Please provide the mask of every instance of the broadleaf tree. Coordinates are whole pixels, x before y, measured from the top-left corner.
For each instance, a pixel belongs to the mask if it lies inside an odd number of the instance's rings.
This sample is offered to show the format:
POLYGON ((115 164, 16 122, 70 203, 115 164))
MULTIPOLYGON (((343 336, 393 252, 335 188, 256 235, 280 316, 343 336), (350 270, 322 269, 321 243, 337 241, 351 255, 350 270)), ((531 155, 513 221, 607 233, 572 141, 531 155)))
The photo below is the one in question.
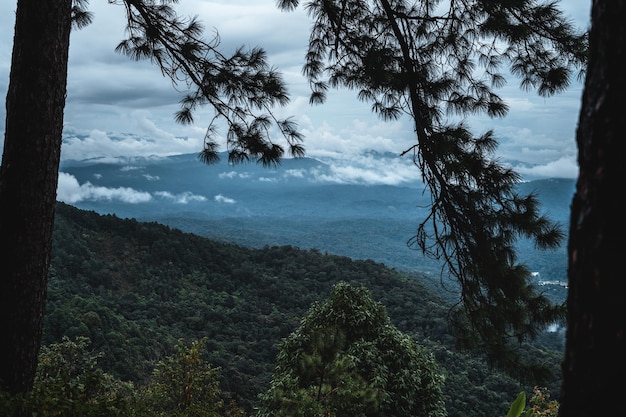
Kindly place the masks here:
POLYGON ((246 414, 233 402, 229 403, 224 400, 219 381, 221 371, 220 367, 212 367, 203 357, 206 342, 206 338, 188 343, 180 339, 175 347, 175 353, 161 361, 157 364, 150 380, 136 406, 141 411, 139 415, 151 415, 179 417, 216 417, 221 416, 242 417, 246 414))
MULTIPOLYGON (((17 0, 16 19, 9 85, 6 100, 6 125, 0 177, 0 226, 2 278, 0 282, 0 387, 11 393, 27 392, 32 386, 40 343, 50 257, 67 83, 67 69, 71 26, 81 27, 88 24, 91 18, 86 0, 17 0)), ((175 0, 110 0, 126 9, 128 37, 117 46, 117 51, 135 59, 150 59, 182 94, 181 109, 174 117, 180 123, 191 123, 196 110, 202 106, 214 109, 214 118, 209 121, 203 149, 199 150, 199 158, 205 162, 216 162, 220 137, 218 127, 225 126, 224 140, 230 162, 254 161, 269 166, 279 163, 286 151, 293 156, 302 156, 304 151, 301 136, 292 120, 276 118, 272 109, 288 102, 286 87, 278 72, 269 65, 265 52, 261 48, 239 49, 230 55, 220 51, 219 36, 203 39, 202 26, 196 19, 179 17, 174 8, 175 0)))
POLYGON ((401 332, 391 323, 384 306, 374 300, 366 287, 357 287, 345 282, 340 282, 334 285, 327 300, 312 305, 301 322, 300 326, 281 342, 275 368, 269 389, 261 395, 257 417, 276 416, 302 417, 365 416, 404 416, 443 417, 447 415, 442 392, 444 378, 441 370, 431 354, 410 336, 401 332))
MULTIPOLYGON (((517 347, 524 341, 531 340, 548 324, 564 319, 564 305, 554 305, 532 285, 530 269, 518 260, 516 244, 520 238, 531 239, 539 249, 552 249, 561 244, 564 234, 559 225, 542 214, 536 194, 522 195, 515 190, 521 176, 497 159, 497 136, 492 130, 476 136, 468 127, 467 118, 478 114, 504 118, 509 108, 496 91, 514 76, 520 77, 520 87, 546 97, 565 90, 574 78, 583 76, 586 64, 587 33, 576 30, 554 1, 528 0, 476 0, 443 2, 439 0, 309 0, 303 4, 313 21, 303 71, 311 86, 310 104, 324 103, 328 89, 340 87, 356 90, 358 98, 371 104, 371 110, 386 121, 408 116, 415 134, 415 145, 398 153, 411 155, 431 199, 429 213, 407 244, 442 262, 442 275, 458 281, 460 297, 450 316, 460 346, 483 349, 491 363, 519 377, 541 382, 550 373, 542 365, 521 360, 517 347)), ((300 0, 278 0, 278 7, 288 11, 298 8, 300 0)))
POLYGON ((131 382, 124 382, 103 371, 98 365, 98 361, 104 354, 89 351, 90 340, 85 337, 78 337, 72 340, 65 335, 60 342, 42 347, 39 356, 39 362, 33 388, 30 392, 17 396, 11 396, 7 393, 0 392, 0 415, 51 416, 63 415, 64 417, 105 415, 112 417, 121 417, 128 415, 136 388, 131 382))

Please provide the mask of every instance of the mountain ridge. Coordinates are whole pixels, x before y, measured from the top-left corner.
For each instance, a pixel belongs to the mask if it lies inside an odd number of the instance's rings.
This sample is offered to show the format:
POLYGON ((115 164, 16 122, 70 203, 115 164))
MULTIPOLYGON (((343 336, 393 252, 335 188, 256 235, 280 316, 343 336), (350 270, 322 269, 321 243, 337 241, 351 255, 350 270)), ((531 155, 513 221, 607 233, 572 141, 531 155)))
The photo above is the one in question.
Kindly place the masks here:
MULTIPOLYGON (((349 169, 312 158, 287 158, 277 167, 268 169, 254 163, 229 165, 225 153, 216 165, 201 164, 194 153, 160 158, 124 158, 114 161, 64 161, 61 167, 65 180, 73 180, 73 194, 59 190, 60 198, 79 208, 144 221, 155 221, 203 236, 256 248, 266 245, 291 245, 305 249, 315 249, 356 259, 370 259, 404 271, 420 270, 439 284, 441 265, 406 245, 426 211, 430 200, 420 181, 385 183, 389 176, 376 176, 373 170, 368 174, 359 172, 361 181, 341 182, 338 172, 349 169), (373 178, 374 183, 365 183, 363 178, 373 178)), ((568 223, 569 207, 575 184, 573 179, 548 178, 522 182, 517 187, 523 193, 536 193, 542 205, 542 211, 561 224, 565 232, 568 223)), ((543 281, 566 281, 566 257, 564 244, 555 251, 541 252, 525 242, 519 258, 543 281)), ((386 166, 397 163, 397 156, 369 153, 365 161, 373 167, 386 166)))

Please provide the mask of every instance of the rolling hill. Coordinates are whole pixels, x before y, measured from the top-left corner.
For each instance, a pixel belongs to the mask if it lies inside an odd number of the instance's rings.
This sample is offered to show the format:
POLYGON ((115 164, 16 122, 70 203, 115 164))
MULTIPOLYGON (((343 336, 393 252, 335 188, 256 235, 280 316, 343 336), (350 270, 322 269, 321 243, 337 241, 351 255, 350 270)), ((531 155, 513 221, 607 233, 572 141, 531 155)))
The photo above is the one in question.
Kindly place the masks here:
MULTIPOLYGON (((267 388, 280 340, 296 328, 299 321, 313 303, 325 299, 334 283, 343 281, 366 286, 376 300, 385 306, 394 325, 429 349, 444 369, 446 405, 450 417, 503 415, 519 391, 530 388, 488 367, 481 357, 457 351, 447 328, 446 318, 449 304, 423 284, 425 278, 416 273, 410 276, 371 260, 361 260, 288 246, 270 246, 251 248, 206 238, 154 222, 145 222, 87 211, 59 202, 57 209, 48 295, 44 327, 44 344, 57 342, 64 336, 87 336, 92 342, 92 350, 104 353, 100 366, 120 378, 140 383, 148 378, 156 362, 171 353, 177 339, 207 339, 207 360, 222 369, 222 389, 248 410, 254 407, 256 396, 267 388)), ((547 332, 536 344, 523 346, 523 354, 551 366, 557 376, 547 384, 555 396, 558 392, 561 334, 547 332)))

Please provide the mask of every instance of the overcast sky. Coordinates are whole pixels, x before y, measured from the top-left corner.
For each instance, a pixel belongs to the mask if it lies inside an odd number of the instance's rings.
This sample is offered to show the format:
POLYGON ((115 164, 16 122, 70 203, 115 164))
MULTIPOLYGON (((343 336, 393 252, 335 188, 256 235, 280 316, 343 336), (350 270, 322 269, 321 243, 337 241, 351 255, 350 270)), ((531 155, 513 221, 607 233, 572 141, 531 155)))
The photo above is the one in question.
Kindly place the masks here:
MULTIPOLYGON (((104 0, 92 0, 89 8, 94 14, 94 22, 86 28, 72 32, 71 42, 64 140, 61 156, 66 159, 80 159, 96 157, 167 155, 199 152, 210 112, 198 113, 195 126, 182 126, 174 122, 173 115, 177 110, 181 96, 150 62, 134 62, 114 52, 114 48, 124 36, 124 20, 123 9, 104 0)), ((331 94, 326 105, 311 107, 308 103, 308 87, 301 73, 310 22, 302 8, 295 12, 281 12, 275 6, 275 0, 180 0, 177 9, 182 15, 197 15, 208 31, 217 30, 221 37, 223 50, 227 52, 238 46, 260 46, 268 52, 271 64, 281 71, 290 88, 291 104, 276 112, 282 116, 294 116, 304 135, 307 154, 312 157, 343 156, 346 165, 359 162, 355 155, 366 150, 399 153, 414 143, 410 121, 382 122, 372 115, 368 105, 357 102, 354 92, 344 91, 331 94)), ((491 128, 502 141, 498 153, 504 158, 535 165, 531 173, 521 166, 517 169, 523 174, 531 176, 575 178, 577 174, 575 136, 582 86, 577 84, 564 93, 548 98, 542 98, 519 89, 517 80, 511 79, 506 87, 498 92, 509 104, 511 110, 505 119, 496 121, 480 117, 467 120, 477 134, 491 128)), ((7 92, 16 0, 2 0, 0 4, 0 95, 4 98, 7 92)), ((581 27, 587 27, 591 1, 565 0, 561 4, 567 15, 581 27)), ((0 109, 0 131, 4 132, 5 110, 4 105, 0 109)), ((413 169, 406 176, 416 176, 413 169)))

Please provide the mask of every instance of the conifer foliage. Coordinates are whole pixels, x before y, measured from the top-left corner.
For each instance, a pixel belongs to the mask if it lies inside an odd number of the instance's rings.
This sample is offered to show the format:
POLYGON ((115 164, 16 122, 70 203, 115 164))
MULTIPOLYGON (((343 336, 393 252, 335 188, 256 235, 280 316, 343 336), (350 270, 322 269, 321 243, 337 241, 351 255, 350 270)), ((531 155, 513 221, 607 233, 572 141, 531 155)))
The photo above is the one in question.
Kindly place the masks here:
POLYGON ((266 51, 258 47, 247 50, 241 47, 231 55, 226 55, 219 49, 220 39, 217 34, 210 41, 203 38, 204 28, 196 18, 180 18, 172 7, 176 0, 115 0, 111 3, 121 4, 126 8, 128 38, 119 43, 116 50, 136 60, 149 59, 158 65, 164 75, 170 78, 177 88, 180 83, 187 92, 181 103, 181 110, 174 116, 179 123, 187 124, 194 123, 194 111, 205 105, 213 109, 215 115, 208 125, 203 148, 199 156, 202 161, 210 163, 218 161, 218 122, 226 122, 229 162, 240 162, 251 158, 266 166, 278 164, 284 153, 284 147, 272 139, 271 133, 273 125, 287 141, 290 156, 303 156, 302 135, 298 132, 296 124, 290 119, 279 120, 273 115, 272 108, 287 104, 289 100, 286 87, 279 73, 267 63, 266 51))
MULTIPOLYGON (((10 79, 6 103, 6 129, 0 177, 0 234, 4 249, 0 255, 4 273, 0 285, 0 386, 12 393, 26 392, 32 388, 40 342, 51 249, 66 92, 70 29, 83 27, 91 21, 87 0, 34 1, 18 0, 10 79)), ((278 73, 268 65, 265 52, 261 48, 239 49, 229 56, 220 51, 219 36, 207 41, 198 20, 179 17, 173 7, 177 0, 110 0, 108 3, 121 5, 126 8, 128 37, 118 45, 117 51, 137 60, 149 59, 186 94, 175 118, 180 123, 192 123, 195 110, 204 105, 215 112, 208 124, 203 148, 198 157, 207 164, 218 159, 217 127, 222 122, 226 127, 226 144, 230 162, 253 160, 267 166, 278 164, 286 151, 275 136, 283 136, 291 156, 303 156, 302 138, 291 119, 280 120, 274 116, 273 107, 285 105, 288 101, 285 85, 278 73)))
POLYGON ((419 416, 442 417, 446 415, 442 393, 443 377, 433 357, 411 337, 401 332, 391 324, 383 305, 374 301, 366 287, 354 287, 343 281, 334 286, 327 301, 312 306, 298 328, 281 343, 276 366, 269 390, 261 396, 261 406, 257 417, 276 416, 419 416))
MULTIPOLYGON (((455 278, 460 285, 460 299, 451 316, 460 343, 467 348, 484 348, 493 363, 519 375, 541 381, 545 374, 541 367, 521 361, 515 350, 515 344, 534 337, 546 324, 563 319, 563 307, 553 305, 533 288, 529 269, 517 261, 515 243, 520 238, 531 239, 541 250, 559 246, 564 235, 559 226, 542 214, 535 194, 519 195, 513 187, 521 177, 494 157, 498 142, 493 130, 474 136, 464 119, 478 113, 500 118, 506 115, 508 106, 495 90, 505 84, 509 74, 519 77, 521 88, 548 96, 565 90, 575 75, 581 76, 586 64, 587 37, 585 33, 578 33, 554 2, 532 0, 510 1, 479 0, 444 2, 437 0, 406 1, 402 0, 311 0, 304 4, 313 20, 303 71, 311 85, 311 104, 324 103, 328 88, 345 87, 358 91, 358 99, 371 103, 372 111, 386 121, 408 116, 413 124, 416 143, 401 153, 411 155, 432 198, 429 215, 417 228, 415 236, 408 243, 428 256, 444 260, 443 276, 455 278)), ((300 0, 279 0, 279 7, 287 11, 297 8, 300 0)))

